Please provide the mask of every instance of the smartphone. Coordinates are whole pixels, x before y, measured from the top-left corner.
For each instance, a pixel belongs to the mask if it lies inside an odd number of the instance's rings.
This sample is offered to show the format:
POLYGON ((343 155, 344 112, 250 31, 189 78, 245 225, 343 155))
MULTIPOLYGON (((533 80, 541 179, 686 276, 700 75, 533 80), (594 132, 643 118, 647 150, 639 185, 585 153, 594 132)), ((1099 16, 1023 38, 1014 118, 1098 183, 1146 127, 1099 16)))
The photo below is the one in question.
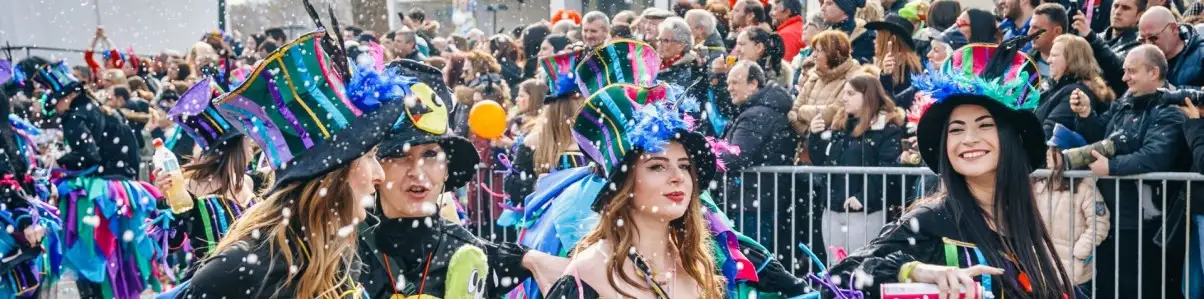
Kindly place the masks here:
POLYGON ((1082 9, 1078 0, 1070 0, 1069 4, 1067 17, 1072 23, 1074 18, 1080 11, 1082 9))

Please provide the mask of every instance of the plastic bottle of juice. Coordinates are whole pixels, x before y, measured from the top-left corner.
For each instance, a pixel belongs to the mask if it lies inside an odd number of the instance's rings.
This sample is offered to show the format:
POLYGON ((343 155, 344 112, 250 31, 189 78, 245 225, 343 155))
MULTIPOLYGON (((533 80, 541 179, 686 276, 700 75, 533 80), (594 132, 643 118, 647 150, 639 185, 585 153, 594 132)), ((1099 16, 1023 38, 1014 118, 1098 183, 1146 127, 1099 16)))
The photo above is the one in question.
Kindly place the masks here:
POLYGON ((162 174, 170 177, 171 185, 167 190, 162 190, 173 213, 179 214, 191 210, 194 206, 191 196, 187 192, 182 172, 178 161, 173 153, 165 147, 161 139, 156 138, 153 142, 155 152, 152 159, 155 168, 162 170, 162 174))

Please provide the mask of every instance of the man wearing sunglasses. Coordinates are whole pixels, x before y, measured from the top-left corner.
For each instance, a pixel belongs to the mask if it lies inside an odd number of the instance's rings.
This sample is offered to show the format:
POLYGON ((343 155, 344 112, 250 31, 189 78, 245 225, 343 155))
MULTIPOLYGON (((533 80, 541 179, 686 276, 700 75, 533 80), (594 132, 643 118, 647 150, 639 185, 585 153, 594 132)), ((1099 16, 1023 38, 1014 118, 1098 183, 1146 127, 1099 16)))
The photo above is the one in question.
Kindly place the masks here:
MULTIPOLYGON (((1197 89, 1204 85, 1204 66, 1199 62, 1204 60, 1204 38, 1189 25, 1177 23, 1173 14, 1166 7, 1151 7, 1141 16, 1138 26, 1138 43, 1156 46, 1168 59, 1167 82, 1179 88, 1197 89)), ((1105 72, 1104 76, 1109 85, 1120 95, 1126 90, 1119 87, 1124 85, 1121 72, 1109 71, 1123 69, 1123 58, 1109 49, 1102 39, 1097 38, 1094 34, 1084 33, 1089 30, 1084 17, 1080 14, 1075 16, 1074 26, 1081 36, 1085 37, 1092 45, 1093 51, 1101 67, 1105 72)))
MULTIPOLYGON (((1141 16, 1138 26, 1138 42, 1155 46, 1167 57, 1168 63, 1166 79, 1169 84, 1181 89, 1197 89, 1204 85, 1204 66, 1199 62, 1204 60, 1204 38, 1189 25, 1178 24, 1170 10, 1163 7, 1151 7, 1141 16)), ((1073 27, 1077 30, 1079 35, 1087 39, 1092 45, 1093 53, 1104 72, 1104 77, 1110 87, 1118 94, 1123 94, 1128 90, 1123 78, 1123 72, 1117 71, 1123 69, 1123 57, 1112 51, 1103 40, 1091 32, 1082 14, 1077 14, 1074 19, 1073 27)))
POLYGON ((1180 88, 1198 88, 1204 85, 1204 67, 1201 63, 1204 59, 1204 39, 1190 24, 1179 24, 1170 10, 1164 7, 1150 7, 1139 22, 1139 41, 1144 44, 1152 44, 1159 48, 1167 57, 1169 69, 1167 78, 1170 83, 1180 88))

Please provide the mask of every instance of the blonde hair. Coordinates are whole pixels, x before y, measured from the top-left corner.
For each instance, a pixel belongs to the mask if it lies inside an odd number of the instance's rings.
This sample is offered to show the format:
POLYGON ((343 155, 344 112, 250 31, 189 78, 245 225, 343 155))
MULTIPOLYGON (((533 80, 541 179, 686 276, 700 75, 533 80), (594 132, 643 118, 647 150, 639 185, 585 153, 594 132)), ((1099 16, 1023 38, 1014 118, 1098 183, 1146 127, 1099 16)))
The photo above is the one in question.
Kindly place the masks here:
MULTIPOLYGON (((877 30, 877 36, 875 40, 875 57, 878 65, 881 69, 887 55, 891 53, 895 54, 896 63, 891 75, 892 79, 895 84, 901 84, 905 78, 910 73, 918 73, 922 71, 922 63, 919 55, 916 50, 909 47, 901 40, 902 37, 898 36, 887 30, 877 30)), ((904 37, 910 39, 912 37, 904 37)), ((883 72, 887 71, 883 68, 883 72)))
POLYGON ((556 167, 560 153, 569 151, 575 144, 572 134, 572 125, 571 120, 575 119, 584 101, 580 96, 575 95, 570 99, 559 100, 545 105, 537 119, 538 123, 532 131, 528 142, 533 145, 535 170, 537 175, 550 172, 556 167))
POLYGON ((1095 94, 1098 100, 1104 103, 1109 103, 1116 99, 1116 95, 1103 79, 1101 74, 1102 72, 1098 63, 1093 54, 1091 46, 1084 38, 1071 34, 1063 34, 1055 38, 1054 43, 1056 44, 1060 43, 1065 44, 1062 57, 1066 63, 1066 70, 1062 76, 1075 76, 1091 91, 1095 94))
POLYGON ((124 71, 120 69, 107 69, 102 72, 101 77, 102 81, 107 81, 112 83, 111 86, 122 85, 128 85, 128 80, 124 73, 124 71))
MULTIPOLYGON (((613 253, 606 265, 608 281, 621 296, 627 298, 635 298, 617 287, 615 276, 627 284, 646 291, 651 291, 650 287, 628 275, 624 269, 629 260, 625 253, 632 251, 638 236, 637 227, 633 225, 621 225, 625 221, 630 222, 636 209, 632 195, 637 179, 633 171, 619 184, 616 192, 611 193, 610 198, 598 198, 609 202, 600 210, 601 217, 596 228, 583 238, 574 252, 579 252, 598 242, 607 241, 613 253)), ((695 183, 693 192, 683 216, 670 222, 669 247, 677 249, 675 253, 680 261, 687 275, 700 285, 701 298, 723 298, 725 279, 714 274, 718 272, 715 264, 707 228, 707 222, 703 217, 703 208, 701 204, 699 183, 695 183)), ((631 170, 644 154, 642 151, 635 151, 628 154, 623 163, 631 170)), ((691 165, 688 179, 697 181, 697 165, 691 165)))
POLYGON ((883 21, 885 16, 885 11, 880 2, 878 1, 866 1, 864 7, 857 9, 855 14, 855 18, 864 20, 866 22, 872 22, 883 21))
POLYGON ((344 225, 354 225, 354 220, 349 218, 360 208, 352 197, 349 185, 345 183, 350 172, 349 165, 308 181, 291 183, 270 192, 263 201, 253 206, 234 222, 227 235, 218 243, 213 252, 219 252, 254 241, 258 238, 267 242, 257 246, 268 246, 272 255, 266 260, 274 260, 282 256, 287 265, 300 265, 300 271, 291 271, 284 280, 282 286, 293 286, 296 297, 307 298, 340 297, 349 291, 354 290, 355 286, 346 284, 359 261, 356 251, 357 237, 353 229, 351 235, 339 237, 336 232, 344 225), (303 227, 302 232, 291 229, 294 224, 303 227), (261 233, 263 237, 255 237, 261 233))

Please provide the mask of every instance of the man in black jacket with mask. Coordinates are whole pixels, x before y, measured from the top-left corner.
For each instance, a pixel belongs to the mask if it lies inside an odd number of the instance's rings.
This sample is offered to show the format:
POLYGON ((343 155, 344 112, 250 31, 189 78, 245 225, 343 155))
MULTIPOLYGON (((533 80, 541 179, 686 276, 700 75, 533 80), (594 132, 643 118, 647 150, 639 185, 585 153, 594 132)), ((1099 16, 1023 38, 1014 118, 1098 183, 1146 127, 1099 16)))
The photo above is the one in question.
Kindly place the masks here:
MULTIPOLYGON (((1076 130, 1089 142, 1109 140, 1114 144, 1114 155, 1107 157, 1098 152, 1091 153, 1097 160, 1088 165, 1094 175, 1101 176, 1124 176, 1155 172, 1185 171, 1182 161, 1187 150, 1182 131, 1185 116, 1173 106, 1166 105, 1164 97, 1168 66, 1166 58, 1158 48, 1152 45, 1142 45, 1131 50, 1124 64, 1124 79, 1130 91, 1112 104, 1108 111, 1100 115, 1095 115, 1087 98, 1078 92, 1070 96, 1071 108, 1078 116, 1076 130)), ((1139 184, 1134 180, 1102 179, 1096 185, 1112 211, 1118 211, 1118 232, 1098 247, 1099 273, 1137 273, 1139 267, 1145 267, 1142 296, 1152 298, 1162 298, 1160 285, 1168 287, 1167 294, 1177 293, 1184 249, 1161 248, 1154 238, 1161 226, 1162 210, 1166 210, 1162 198, 1177 193, 1178 184, 1139 184), (1166 250, 1165 263, 1161 262, 1160 248, 1166 250), (1129 259, 1141 255, 1140 261, 1129 259), (1168 280, 1162 281, 1164 271, 1168 280), (1137 254, 1144 249, 1145 255, 1137 254), (1118 263, 1116 257, 1122 257, 1118 263)), ((1135 298, 1139 296, 1136 283, 1121 283, 1117 298, 1135 298)), ((1112 275, 1098 275, 1099 286, 1113 286, 1112 275)), ((1100 298, 1113 298, 1110 287, 1101 287, 1100 298)))

